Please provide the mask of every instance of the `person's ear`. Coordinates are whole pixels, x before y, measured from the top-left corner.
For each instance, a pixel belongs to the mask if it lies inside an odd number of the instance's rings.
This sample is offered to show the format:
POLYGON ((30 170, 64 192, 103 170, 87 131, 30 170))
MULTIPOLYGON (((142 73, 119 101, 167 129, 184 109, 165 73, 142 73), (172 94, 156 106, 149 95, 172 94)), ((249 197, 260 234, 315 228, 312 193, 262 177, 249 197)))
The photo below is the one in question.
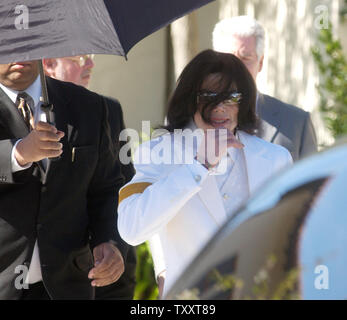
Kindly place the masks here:
POLYGON ((46 58, 48 59, 43 59, 42 64, 43 62, 43 67, 46 75, 47 75, 51 77, 55 77, 55 71, 57 64, 57 60, 53 58, 46 58))
POLYGON ((259 66, 258 73, 261 72, 262 68, 263 68, 264 56, 265 55, 263 55, 260 60, 259 62, 259 66))

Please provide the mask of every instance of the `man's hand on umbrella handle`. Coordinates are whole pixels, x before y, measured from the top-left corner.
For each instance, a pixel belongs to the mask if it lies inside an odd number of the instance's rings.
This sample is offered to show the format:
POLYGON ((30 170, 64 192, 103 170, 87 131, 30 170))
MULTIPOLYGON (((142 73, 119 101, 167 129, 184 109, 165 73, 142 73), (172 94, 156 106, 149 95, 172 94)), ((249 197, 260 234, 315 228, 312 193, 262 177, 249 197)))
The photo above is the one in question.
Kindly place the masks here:
POLYGON ((15 152, 15 157, 19 165, 24 166, 29 163, 39 161, 45 158, 57 157, 61 155, 63 151, 62 150, 63 145, 59 142, 64 135, 64 132, 58 130, 53 126, 47 123, 41 121, 36 124, 31 132, 17 144, 15 152))
POLYGON ((117 281, 124 272, 124 261, 122 256, 120 252, 116 246, 111 243, 107 242, 108 243, 103 243, 95 247, 93 251, 94 261, 95 261, 94 266, 90 271, 88 275, 89 279, 93 279, 90 285, 99 287, 108 285, 117 281))

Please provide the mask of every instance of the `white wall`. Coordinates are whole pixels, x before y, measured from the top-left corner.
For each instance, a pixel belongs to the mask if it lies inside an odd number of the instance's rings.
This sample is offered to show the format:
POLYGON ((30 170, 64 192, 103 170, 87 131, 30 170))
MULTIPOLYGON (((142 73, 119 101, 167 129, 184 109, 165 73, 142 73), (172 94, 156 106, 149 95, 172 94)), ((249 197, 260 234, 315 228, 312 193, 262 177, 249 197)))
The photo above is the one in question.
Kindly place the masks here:
POLYGON ((141 130, 141 120, 150 120, 152 125, 155 126, 161 122, 164 115, 166 77, 166 35, 165 30, 161 30, 144 39, 129 51, 127 62, 124 57, 119 56, 97 55, 95 59, 95 66, 93 70, 91 81, 89 89, 104 95, 113 97, 119 100, 123 108, 126 126, 137 130, 141 130))

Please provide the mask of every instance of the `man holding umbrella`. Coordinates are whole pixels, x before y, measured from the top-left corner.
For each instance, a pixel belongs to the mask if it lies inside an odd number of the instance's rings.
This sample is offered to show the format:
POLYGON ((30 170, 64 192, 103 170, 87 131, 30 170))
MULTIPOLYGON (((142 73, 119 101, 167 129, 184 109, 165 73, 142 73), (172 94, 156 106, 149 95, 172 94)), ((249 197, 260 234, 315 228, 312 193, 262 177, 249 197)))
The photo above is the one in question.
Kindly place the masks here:
POLYGON ((0 299, 94 299, 94 286, 104 286, 116 281, 122 274, 127 253, 127 245, 120 239, 116 226, 116 211, 118 191, 123 184, 124 180, 117 157, 119 145, 111 139, 109 125, 107 121, 108 111, 104 99, 98 95, 75 85, 47 78, 48 93, 54 108, 55 126, 46 123, 45 114, 40 107, 41 84, 38 75, 38 63, 35 61, 0 64, 0 268, 0 299), (93 248, 92 255, 89 246, 93 248))
MULTIPOLYGON (((88 88, 92 71, 95 65, 94 60, 94 55, 89 54, 70 57, 43 59, 43 65, 45 74, 55 79, 66 81, 88 88)), ((108 300, 112 299, 117 300, 132 300, 134 295, 136 280, 136 252, 135 247, 129 246, 126 260, 125 261, 125 268, 124 272, 118 281, 107 286, 96 288, 95 295, 95 300, 108 300)), ((108 110, 108 119, 110 127, 112 140, 118 142, 120 133, 125 127, 122 108, 118 100, 108 97, 104 97, 108 110)), ((131 163, 127 165, 121 165, 121 170, 125 179, 125 183, 129 182, 133 176, 135 172, 133 165, 131 163)), ((126 142, 120 142, 121 146, 126 142)))

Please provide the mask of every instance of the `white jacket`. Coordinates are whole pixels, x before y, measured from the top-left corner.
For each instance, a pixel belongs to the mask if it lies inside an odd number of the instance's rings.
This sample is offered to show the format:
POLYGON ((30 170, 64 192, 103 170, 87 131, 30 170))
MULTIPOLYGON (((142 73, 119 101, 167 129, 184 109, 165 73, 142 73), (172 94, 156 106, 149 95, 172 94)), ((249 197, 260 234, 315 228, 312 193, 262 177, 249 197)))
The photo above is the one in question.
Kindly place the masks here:
MULTIPOLYGON (((118 229, 122 238, 131 245, 137 245, 150 239, 156 275, 166 269, 166 276, 164 290, 164 296, 175 280, 218 229, 223 225, 227 218, 222 199, 214 175, 209 175, 208 170, 195 160, 190 164, 153 164, 135 163, 136 174, 131 181, 120 190, 120 201, 118 209, 118 229)), ((270 177, 284 167, 292 163, 291 154, 283 147, 270 143, 241 131, 237 131, 243 146, 248 176, 248 182, 251 194, 270 177)), ((140 145, 135 155, 135 160, 140 156, 152 154, 151 160, 157 163, 163 158, 163 148, 171 148, 171 160, 178 158, 175 151, 180 149, 181 145, 173 143, 173 135, 168 134, 159 138, 144 143, 140 145)))

